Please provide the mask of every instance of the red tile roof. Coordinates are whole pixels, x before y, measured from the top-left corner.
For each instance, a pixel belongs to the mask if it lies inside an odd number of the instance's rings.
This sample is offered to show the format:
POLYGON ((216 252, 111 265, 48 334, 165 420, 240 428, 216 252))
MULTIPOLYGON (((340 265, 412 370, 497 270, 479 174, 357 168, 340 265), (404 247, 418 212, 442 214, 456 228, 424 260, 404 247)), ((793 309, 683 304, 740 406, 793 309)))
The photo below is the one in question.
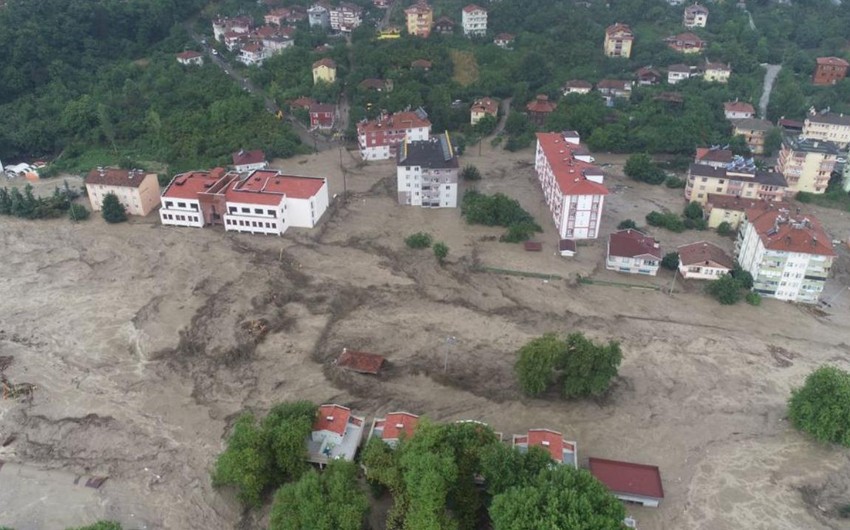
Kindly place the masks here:
POLYGON ((309 198, 315 195, 325 183, 324 179, 318 178, 283 175, 276 170, 256 170, 251 173, 248 178, 239 183, 237 191, 259 193, 257 192, 284 194, 292 198, 309 198))
POLYGON ((328 113, 334 113, 336 109, 335 105, 332 104, 314 103, 309 107, 309 111, 311 114, 328 113))
POLYGON ((474 112, 482 112, 495 117, 498 114, 499 102, 489 97, 484 97, 474 101, 470 111, 474 112))
POLYGON ((324 66, 331 69, 336 69, 336 62, 329 58, 323 58, 313 63, 312 68, 315 69, 320 66, 324 66))
POLYGON ((398 439, 403 432, 407 439, 412 436, 415 429, 418 424, 419 416, 405 412, 395 412, 387 414, 383 424, 383 432, 381 438, 384 440, 391 440, 398 439))
POLYGON ((627 229, 610 234, 609 239, 608 252, 610 256, 624 257, 633 258, 641 256, 652 256, 659 259, 663 256, 659 243, 653 238, 648 236, 637 230, 631 229, 627 229))
POLYGON ((592 88, 592 84, 590 82, 583 80, 570 80, 565 83, 565 88, 569 88, 590 89, 592 88))
POLYGON ((290 102, 290 106, 292 107, 309 109, 312 105, 316 103, 316 101, 309 97, 302 96, 290 102))
POLYGON ((850 63, 842 58, 834 57, 818 57, 816 61, 818 65, 841 66, 850 67, 850 63))
POLYGON ((147 175, 143 170, 137 169, 130 170, 113 168, 97 168, 91 170, 85 179, 85 184, 138 188, 145 179, 147 175))
POLYGON ((732 161, 734 156, 731 150, 725 149, 717 149, 698 147, 696 151, 695 161, 706 161, 722 163, 728 163, 732 161))
POLYGON ((260 163, 265 161, 265 153, 261 150, 247 151, 241 150, 232 154, 233 165, 237 166, 244 165, 250 165, 260 163))
POLYGON ((626 91, 631 90, 632 82, 628 80, 606 79, 601 79, 597 84, 597 89, 602 90, 602 89, 613 90, 622 90, 626 91))
POLYGON ((601 173, 600 169, 594 165, 574 158, 572 150, 577 146, 567 143, 559 133, 538 133, 537 138, 561 190, 564 195, 608 195, 608 190, 604 185, 587 179, 585 174, 589 172, 601 173))
POLYGON ((529 112, 538 113, 549 113, 554 111, 558 104, 549 100, 548 96, 544 95, 537 95, 535 99, 527 104, 526 108, 529 112))
POLYGON ((678 252, 680 261, 683 266, 712 263, 726 268, 730 270, 734 268, 734 261, 718 246, 708 242, 701 241, 689 244, 678 247, 678 252))
POLYGON ((412 61, 411 66, 411 67, 415 68, 419 68, 428 69, 432 67, 432 62, 425 59, 419 59, 412 61))
POLYGON ((663 499, 664 495, 659 468, 655 466, 639 464, 595 458, 589 458, 590 473, 614 493, 630 494, 659 499, 663 499))
POLYGON ((495 42, 508 42, 512 41, 516 38, 513 34, 507 33, 501 33, 497 35, 496 35, 494 39, 495 42))
POLYGON ((196 51, 189 50, 181 53, 177 54, 177 58, 182 59, 191 59, 199 57, 202 57, 202 54, 196 51))
POLYGON ((198 194, 205 191, 222 178, 225 172, 224 168, 216 168, 211 171, 196 171, 179 174, 174 177, 171 182, 162 194, 162 198, 189 199, 198 199, 198 194))
POLYGON ((631 30, 629 26, 625 24, 620 23, 616 23, 609 26, 605 29, 606 35, 613 35, 621 32, 627 34, 620 37, 626 39, 633 39, 633 35, 631 30))
POLYGON ((530 429, 526 438, 526 442, 529 447, 534 446, 539 447, 547 451, 550 455, 552 459, 558 462, 563 462, 564 457, 563 453, 565 448, 570 451, 575 452, 575 446, 565 441, 561 433, 547 429, 530 429))
POLYGON ((376 354, 361 352, 356 352, 343 349, 343 351, 337 360, 337 365, 359 373, 363 373, 377 375, 380 371, 385 361, 383 356, 376 354))
POLYGON ((313 425, 313 432, 327 430, 343 436, 346 426, 351 415, 351 412, 349 408, 333 404, 325 404, 318 408, 316 420, 313 425))
POLYGON ((486 9, 483 8, 474 4, 470 4, 463 8, 463 12, 471 13, 475 11, 485 11, 486 13, 486 9))
POLYGON ((792 215, 790 210, 777 208, 774 204, 766 203, 746 210, 746 218, 753 226, 766 249, 781 251, 830 256, 835 256, 831 242, 817 218, 809 215, 792 215))
POLYGON ((428 128, 432 125, 427 118, 420 118, 416 112, 407 111, 388 115, 383 118, 378 119, 361 123, 357 125, 358 134, 365 134, 371 132, 399 130, 407 130, 415 128, 428 128))
POLYGON ((728 102, 724 103, 724 112, 740 112, 754 114, 755 110, 751 104, 744 102, 735 101, 733 102, 728 102))

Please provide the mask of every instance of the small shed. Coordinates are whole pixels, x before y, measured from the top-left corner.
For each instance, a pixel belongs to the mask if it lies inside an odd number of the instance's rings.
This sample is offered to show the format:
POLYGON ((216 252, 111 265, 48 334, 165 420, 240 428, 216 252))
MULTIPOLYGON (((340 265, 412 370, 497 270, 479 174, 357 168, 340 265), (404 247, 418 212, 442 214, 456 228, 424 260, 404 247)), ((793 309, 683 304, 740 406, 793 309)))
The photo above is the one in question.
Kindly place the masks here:
POLYGON ((575 240, 569 239, 561 239, 559 242, 559 252, 562 257, 573 257, 576 253, 576 244, 575 240))
POLYGON ((376 354, 350 351, 345 347, 335 363, 341 367, 351 371, 363 374, 378 375, 386 360, 383 356, 376 354))
POLYGON ((590 473, 607 487, 614 496, 624 501, 637 503, 647 507, 657 507, 664 497, 664 495, 659 468, 655 466, 595 458, 589 458, 590 473))
POLYGON ((542 251, 542 247, 543 247, 542 243, 533 241, 525 241, 523 244, 525 251, 536 252, 542 251))

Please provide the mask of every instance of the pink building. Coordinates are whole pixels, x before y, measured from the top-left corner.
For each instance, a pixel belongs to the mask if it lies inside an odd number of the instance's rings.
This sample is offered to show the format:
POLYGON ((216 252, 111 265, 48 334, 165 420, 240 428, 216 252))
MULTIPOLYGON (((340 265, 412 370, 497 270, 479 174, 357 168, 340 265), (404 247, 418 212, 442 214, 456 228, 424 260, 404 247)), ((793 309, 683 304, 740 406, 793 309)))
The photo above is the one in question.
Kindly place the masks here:
POLYGON ((535 167, 544 195, 545 200, 550 209, 560 237, 564 239, 594 239, 598 237, 604 200, 609 191, 603 184, 604 175, 601 169, 592 164, 593 158, 588 155, 586 149, 579 143, 576 135, 572 135, 568 138, 560 133, 538 133, 535 167))

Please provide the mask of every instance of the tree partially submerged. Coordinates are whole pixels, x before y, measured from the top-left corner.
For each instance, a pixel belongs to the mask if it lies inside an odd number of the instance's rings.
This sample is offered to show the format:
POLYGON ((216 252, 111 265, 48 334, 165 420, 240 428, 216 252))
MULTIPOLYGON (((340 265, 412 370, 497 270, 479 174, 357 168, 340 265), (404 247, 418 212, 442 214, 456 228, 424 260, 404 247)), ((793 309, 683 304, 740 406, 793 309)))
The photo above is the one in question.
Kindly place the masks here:
POLYGON ((103 199, 101 207, 103 219, 108 223, 119 223, 127 220, 127 215, 126 210, 123 204, 121 204, 117 196, 113 193, 107 193, 103 199))
POLYGON ((807 376, 803 386, 793 390, 788 405, 788 417, 793 426, 811 435, 818 441, 838 444, 850 448, 850 373, 833 366, 822 366, 807 376))

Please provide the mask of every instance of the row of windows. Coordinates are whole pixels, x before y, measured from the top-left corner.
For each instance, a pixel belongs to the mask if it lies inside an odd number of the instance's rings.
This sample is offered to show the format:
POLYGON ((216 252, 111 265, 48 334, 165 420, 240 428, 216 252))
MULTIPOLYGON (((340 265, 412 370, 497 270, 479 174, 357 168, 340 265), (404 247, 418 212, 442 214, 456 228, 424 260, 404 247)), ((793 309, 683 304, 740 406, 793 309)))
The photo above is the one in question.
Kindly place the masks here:
MULTIPOLYGON (((177 208, 186 209, 187 207, 187 202, 177 202, 177 208)), ((172 201, 165 201, 165 208, 174 208, 174 202, 172 201)), ((190 203, 189 205, 192 210, 198 211, 198 203, 190 203)))
POLYGON ((259 228, 267 228, 269 229, 276 228, 276 224, 271 222, 255 221, 236 220, 232 219, 226 219, 225 222, 228 225, 235 226, 239 226, 259 228))
MULTIPOLYGON (((256 215, 266 215, 277 218, 277 214, 275 210, 269 209, 265 210, 265 211, 261 208, 254 208, 252 212, 256 215)), ((230 214, 235 214, 240 213, 239 211, 240 209, 236 207, 230 206, 229 211, 230 214)), ((246 214, 251 214, 251 208, 247 207, 241 207, 241 213, 246 214)))
POLYGON ((163 214, 163 217, 168 220, 184 221, 195 222, 195 223, 199 222, 199 216, 192 216, 168 214, 163 214))

